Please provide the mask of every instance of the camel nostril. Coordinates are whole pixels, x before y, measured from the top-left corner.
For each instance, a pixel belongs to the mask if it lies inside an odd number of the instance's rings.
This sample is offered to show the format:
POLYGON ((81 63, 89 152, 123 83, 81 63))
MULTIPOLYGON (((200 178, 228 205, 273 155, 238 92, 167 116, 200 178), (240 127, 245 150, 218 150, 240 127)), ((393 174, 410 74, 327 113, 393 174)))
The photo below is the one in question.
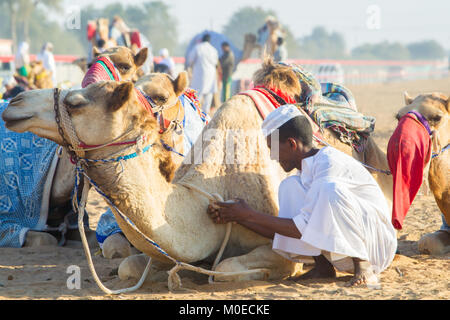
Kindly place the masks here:
POLYGON ((23 98, 20 94, 11 99, 9 103, 10 105, 13 104, 17 103, 23 100, 23 98))

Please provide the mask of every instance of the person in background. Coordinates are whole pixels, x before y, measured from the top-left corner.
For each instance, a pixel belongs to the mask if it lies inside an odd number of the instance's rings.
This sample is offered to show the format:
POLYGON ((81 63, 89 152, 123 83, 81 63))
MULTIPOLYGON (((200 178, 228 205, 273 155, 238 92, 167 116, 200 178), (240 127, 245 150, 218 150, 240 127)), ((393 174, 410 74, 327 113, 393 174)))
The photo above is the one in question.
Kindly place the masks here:
POLYGON ((110 26, 109 33, 109 38, 115 41, 116 45, 119 46, 123 46, 130 47, 131 45, 131 40, 129 35, 130 31, 130 30, 121 17, 115 15, 110 26))
POLYGON ((99 39, 97 42, 97 49, 99 49, 99 52, 102 53, 106 50, 106 43, 103 39, 99 39))
POLYGON ((223 54, 220 58, 220 63, 222 71, 222 101, 228 100, 231 96, 232 75, 235 63, 234 55, 232 51, 228 42, 223 42, 222 45, 223 54))
POLYGON ((277 62, 286 61, 287 59, 288 53, 284 43, 284 39, 282 37, 278 37, 277 40, 277 48, 274 53, 274 61, 277 62))
POLYGON ((56 70, 56 66, 54 57, 53 52, 53 44, 49 42, 46 42, 43 46, 40 53, 38 54, 37 59, 38 61, 42 61, 43 62, 43 66, 47 71, 51 72, 53 86, 57 86, 56 70))
POLYGON ((18 48, 17 52, 15 56, 15 61, 14 61, 17 73, 21 76, 26 77, 28 77, 30 60, 29 53, 29 44, 26 42, 21 42, 18 48))
POLYGON ((169 74, 172 78, 175 78, 175 63, 172 57, 170 57, 169 52, 167 48, 164 48, 160 50, 160 55, 162 59, 156 67, 155 65, 155 71, 156 71, 156 69, 161 70, 156 72, 160 72, 161 72, 169 74))
POLYGON ((5 91, 2 96, 1 98, 5 100, 8 100, 13 98, 17 95, 26 90, 21 86, 19 85, 13 76, 9 76, 3 80, 3 85, 5 89, 5 91))
POLYGON ((210 110, 214 94, 217 92, 217 69, 219 62, 218 52, 210 43, 211 38, 209 34, 205 34, 202 38, 202 42, 196 45, 188 55, 187 63, 188 67, 192 68, 192 75, 191 88, 197 91, 199 95, 199 99, 202 105, 202 111, 208 114, 210 110))

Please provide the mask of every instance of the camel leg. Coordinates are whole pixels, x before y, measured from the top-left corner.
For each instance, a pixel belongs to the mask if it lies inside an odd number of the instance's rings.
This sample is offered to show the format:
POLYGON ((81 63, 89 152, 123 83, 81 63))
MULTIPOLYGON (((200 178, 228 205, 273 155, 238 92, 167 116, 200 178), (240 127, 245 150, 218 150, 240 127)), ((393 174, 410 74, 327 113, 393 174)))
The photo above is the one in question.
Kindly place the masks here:
MULTIPOLYGON (((140 279, 148 262, 149 258, 146 254, 136 254, 135 255, 131 255, 126 258, 120 263, 118 271, 119 278, 122 280, 135 279, 137 280, 140 279)), ((168 275, 167 271, 171 268, 166 264, 161 263, 154 259, 153 259, 150 271, 145 281, 159 282, 163 281, 167 281, 168 275)))
POLYGON ((104 240, 102 247, 102 253, 104 257, 108 259, 121 258, 125 258, 132 255, 134 253, 130 243, 123 235, 119 233, 115 233, 104 240))
MULTIPOLYGON (((256 248, 247 254, 235 257, 227 258, 217 265, 215 271, 228 272, 246 271, 251 269, 266 268, 270 270, 269 279, 281 279, 293 276, 302 270, 302 264, 293 262, 284 258, 272 250, 271 244, 267 244, 256 248)), ((216 281, 235 281, 258 280, 264 280, 264 274, 260 273, 246 275, 229 277, 219 276, 214 277, 216 281)))
POLYGON ((418 242, 418 247, 420 252, 425 254, 438 255, 442 255, 450 251, 450 231, 440 230, 433 233, 424 235, 418 242))
POLYGON ((46 232, 30 231, 28 231, 25 238, 24 247, 28 247, 49 246, 57 246, 58 242, 56 238, 52 235, 46 232))

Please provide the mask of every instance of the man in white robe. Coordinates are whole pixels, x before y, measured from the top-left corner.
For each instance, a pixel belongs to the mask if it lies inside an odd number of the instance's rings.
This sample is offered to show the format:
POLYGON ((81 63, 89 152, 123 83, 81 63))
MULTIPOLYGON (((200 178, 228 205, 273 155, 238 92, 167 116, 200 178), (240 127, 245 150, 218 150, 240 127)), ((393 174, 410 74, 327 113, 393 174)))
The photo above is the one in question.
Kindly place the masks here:
POLYGON ((190 87, 198 92, 200 101, 202 105, 202 111, 209 113, 214 94, 217 92, 217 68, 219 61, 219 56, 217 51, 210 43, 210 34, 205 34, 202 39, 202 42, 198 44, 192 49, 187 58, 187 65, 192 68, 192 78, 190 87))
POLYGON ((298 168, 298 173, 283 180, 279 188, 279 213, 277 218, 251 209, 241 198, 234 203, 217 203, 209 206, 208 213, 216 223, 236 222, 267 238, 273 238, 273 250, 288 259, 298 262, 310 262, 314 258, 315 268, 298 278, 302 279, 336 277, 335 267, 339 271, 355 273, 348 285, 378 285, 378 274, 387 268, 393 260, 397 246, 396 234, 391 222, 391 211, 378 184, 366 169, 355 159, 332 147, 314 148, 312 142, 312 129, 308 121, 294 105, 284 105, 269 114, 263 123, 263 129, 273 159, 276 158, 286 173, 298 168))
POLYGON ((42 61, 43 63, 43 67, 52 74, 52 80, 53 86, 57 87, 56 69, 56 65, 53 53, 53 44, 49 42, 48 42, 43 45, 43 46, 40 53, 38 54, 37 59, 38 61, 42 61))

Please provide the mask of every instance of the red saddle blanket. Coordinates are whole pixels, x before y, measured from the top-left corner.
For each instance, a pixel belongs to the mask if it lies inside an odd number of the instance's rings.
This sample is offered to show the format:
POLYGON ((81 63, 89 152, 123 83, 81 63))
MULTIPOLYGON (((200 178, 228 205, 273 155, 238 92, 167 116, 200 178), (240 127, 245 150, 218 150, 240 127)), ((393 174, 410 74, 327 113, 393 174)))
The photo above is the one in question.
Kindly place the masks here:
MULTIPOLYGON (((253 100, 263 120, 267 117, 269 113, 281 106, 281 104, 274 98, 272 94, 262 88, 258 87, 245 91, 239 94, 249 96, 253 100)), ((313 134, 319 141, 323 139, 319 127, 302 108, 298 108, 302 113, 309 121, 312 127, 313 134)))
POLYGON ((392 223, 396 229, 402 229, 403 222, 410 207, 421 186, 423 179, 423 171, 431 156, 431 141, 429 133, 422 123, 413 115, 409 113, 401 118, 396 129, 390 139, 388 145, 387 156, 391 173, 393 177, 393 200, 392 223))

